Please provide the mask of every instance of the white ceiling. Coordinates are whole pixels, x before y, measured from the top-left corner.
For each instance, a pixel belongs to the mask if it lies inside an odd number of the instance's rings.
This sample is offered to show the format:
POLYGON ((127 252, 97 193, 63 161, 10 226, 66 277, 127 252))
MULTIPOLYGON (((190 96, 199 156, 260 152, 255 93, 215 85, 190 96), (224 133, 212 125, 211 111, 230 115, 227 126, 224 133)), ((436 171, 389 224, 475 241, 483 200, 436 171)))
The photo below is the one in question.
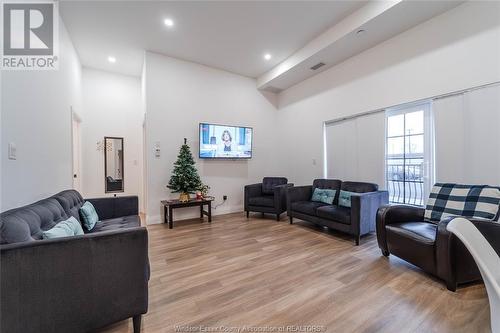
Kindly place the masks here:
POLYGON ((337 64, 417 25, 449 10, 465 2, 461 0, 446 1, 428 0, 422 0, 416 1, 409 0, 405 1, 373 1, 349 16, 339 23, 318 36, 283 62, 257 79, 257 85, 259 89, 278 92, 288 88, 337 64), (317 70, 312 70, 311 67, 321 62, 325 64, 317 70), (363 33, 357 34, 362 29, 363 33))
POLYGON ((84 66, 137 76, 141 74, 144 50, 151 51, 206 65, 255 78, 269 70, 284 60, 311 40, 355 11, 365 5, 365 1, 184 1, 61 1, 60 6, 61 15, 84 66), (175 26, 170 30, 162 23, 167 16, 175 21, 175 26), (265 61, 262 56, 267 52, 274 56, 270 61, 265 61), (106 59, 111 55, 117 58, 116 63, 110 64, 106 59))

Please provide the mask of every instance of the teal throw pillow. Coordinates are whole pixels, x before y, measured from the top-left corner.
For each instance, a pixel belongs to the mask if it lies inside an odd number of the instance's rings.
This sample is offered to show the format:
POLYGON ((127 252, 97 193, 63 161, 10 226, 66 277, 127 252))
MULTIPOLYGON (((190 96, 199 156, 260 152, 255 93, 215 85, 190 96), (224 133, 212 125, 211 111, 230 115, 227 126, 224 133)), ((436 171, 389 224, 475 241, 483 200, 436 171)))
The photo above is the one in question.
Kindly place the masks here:
POLYGON ((83 224, 88 231, 92 230, 99 219, 96 211, 94 207, 90 202, 86 201, 82 206, 79 211, 81 217, 83 221, 83 224))
POLYGON ((84 233, 79 221, 75 217, 70 217, 70 218, 57 224, 52 228, 50 230, 44 231, 42 235, 43 239, 50 239, 62 237, 66 237, 79 235, 83 235, 84 233))
POLYGON ((315 188, 312 196, 311 201, 321 202, 324 203, 329 204, 333 204, 334 198, 335 198, 336 190, 315 188))
POLYGON ((352 192, 346 191, 341 190, 339 194, 339 206, 350 207, 351 207, 351 196, 356 194, 356 192, 352 192))

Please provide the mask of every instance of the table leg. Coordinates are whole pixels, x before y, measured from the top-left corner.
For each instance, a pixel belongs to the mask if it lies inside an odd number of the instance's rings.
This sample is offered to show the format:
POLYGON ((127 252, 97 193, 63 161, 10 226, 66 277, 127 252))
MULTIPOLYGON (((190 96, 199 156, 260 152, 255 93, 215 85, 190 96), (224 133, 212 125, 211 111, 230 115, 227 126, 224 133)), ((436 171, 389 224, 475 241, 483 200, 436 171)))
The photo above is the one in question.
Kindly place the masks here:
POLYGON ((173 227, 173 211, 171 207, 169 207, 168 209, 169 215, 168 213, 169 217, 169 229, 172 229, 173 227))
POLYGON ((164 223, 168 223, 168 213, 167 206, 164 206, 164 223))
POLYGON ((200 207, 200 217, 203 221, 203 204, 201 204, 200 207))
POLYGON ((211 203, 209 200, 208 205, 208 222, 211 223, 212 218, 211 207, 211 203))

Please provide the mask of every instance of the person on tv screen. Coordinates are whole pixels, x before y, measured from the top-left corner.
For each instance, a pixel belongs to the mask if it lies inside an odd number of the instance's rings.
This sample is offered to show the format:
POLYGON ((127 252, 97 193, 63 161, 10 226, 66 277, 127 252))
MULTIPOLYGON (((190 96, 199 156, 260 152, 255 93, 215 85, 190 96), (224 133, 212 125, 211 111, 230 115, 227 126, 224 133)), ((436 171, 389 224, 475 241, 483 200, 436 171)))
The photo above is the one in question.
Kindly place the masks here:
POLYGON ((222 134, 221 139, 223 143, 224 152, 230 152, 232 151, 231 147, 232 141, 232 137, 229 131, 228 130, 224 130, 224 131, 222 134))

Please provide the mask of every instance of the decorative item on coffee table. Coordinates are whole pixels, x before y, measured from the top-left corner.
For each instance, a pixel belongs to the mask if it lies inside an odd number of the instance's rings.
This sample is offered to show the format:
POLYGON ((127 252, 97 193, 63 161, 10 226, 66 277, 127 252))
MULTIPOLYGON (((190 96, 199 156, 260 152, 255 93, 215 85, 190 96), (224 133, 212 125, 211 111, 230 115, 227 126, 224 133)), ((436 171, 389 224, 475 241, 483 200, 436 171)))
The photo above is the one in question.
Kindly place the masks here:
POLYGON ((209 189, 210 191, 210 186, 206 185, 207 184, 202 184, 200 188, 199 189, 200 193, 202 198, 209 198, 208 195, 209 189))
POLYGON ((180 193, 179 201, 183 202, 187 202, 190 198, 189 194, 201 189, 203 185, 197 171, 193 157, 191 153, 190 148, 187 144, 187 139, 184 137, 184 143, 181 147, 177 160, 174 164, 173 172, 167 187, 172 190, 172 193, 180 193))

